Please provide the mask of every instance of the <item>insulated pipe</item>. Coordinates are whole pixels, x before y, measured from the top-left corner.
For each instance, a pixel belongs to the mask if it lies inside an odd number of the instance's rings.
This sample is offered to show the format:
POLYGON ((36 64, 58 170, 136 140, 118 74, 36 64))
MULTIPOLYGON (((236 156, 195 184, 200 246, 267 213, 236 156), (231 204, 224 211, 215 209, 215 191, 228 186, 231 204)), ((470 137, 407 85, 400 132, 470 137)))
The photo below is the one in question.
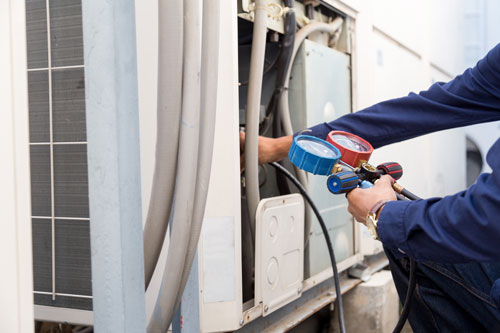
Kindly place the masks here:
POLYGON ((220 18, 221 0, 212 0, 203 2, 202 37, 201 89, 201 106, 199 152, 199 156, 193 218, 193 224, 190 236, 187 255, 185 261, 180 288, 179 287, 175 307, 176 309, 181 301, 184 288, 188 279, 196 252, 202 226, 206 203, 211 171, 214 141, 217 100, 218 83, 220 28, 220 18))
MULTIPOLYGON (((297 32, 295 39, 294 46, 284 85, 285 89, 283 91, 279 105, 279 109, 284 135, 287 136, 294 134, 291 122, 288 95, 288 91, 291 72, 294 61, 299 49, 303 42, 311 33, 318 32, 325 32, 331 34, 335 33, 342 25, 344 19, 338 17, 331 22, 332 23, 315 22, 305 26, 297 32)), ((309 244, 308 243, 311 226, 311 212, 309 208, 306 208, 305 213, 305 224, 304 229, 305 245, 309 244)), ((308 180, 306 172, 294 166, 297 177, 302 185, 308 190, 308 180)))
POLYGON ((250 67, 249 81, 246 116, 245 160, 246 192, 249 220, 252 226, 252 236, 254 242, 255 240, 255 222, 256 210, 260 199, 258 173, 258 147, 259 121, 262 85, 267 31, 267 0, 255 0, 253 34, 250 67))
POLYGON ((157 140, 156 145, 155 168, 148 213, 144 230, 144 247, 145 281, 146 289, 149 284, 160 254, 169 222, 174 190, 178 148, 180 115, 182 102, 182 84, 183 48, 183 29, 182 25, 183 11, 183 5, 181 0, 169 0, 167 1, 159 1, 159 28, 158 87, 157 110, 157 140))
POLYGON ((179 148, 173 217, 172 232, 167 259, 160 290, 148 328, 148 332, 166 332, 173 318, 175 311, 175 301, 181 282, 184 264, 186 257, 194 213, 194 207, 197 171, 198 167, 198 156, 200 108, 201 32, 201 5, 200 0, 184 0, 184 50, 182 114, 180 129, 179 148))

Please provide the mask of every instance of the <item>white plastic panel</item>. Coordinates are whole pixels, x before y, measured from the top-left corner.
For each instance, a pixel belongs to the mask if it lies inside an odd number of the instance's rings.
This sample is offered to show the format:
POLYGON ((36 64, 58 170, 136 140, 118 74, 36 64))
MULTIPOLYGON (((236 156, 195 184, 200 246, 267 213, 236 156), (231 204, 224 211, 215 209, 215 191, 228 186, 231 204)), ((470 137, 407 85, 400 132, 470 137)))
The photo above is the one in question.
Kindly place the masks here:
POLYGON ((262 303, 263 317, 301 296, 302 288, 303 273, 304 227, 304 203, 302 197, 299 193, 262 200, 257 208, 256 221, 256 247, 255 280, 255 304, 262 303))

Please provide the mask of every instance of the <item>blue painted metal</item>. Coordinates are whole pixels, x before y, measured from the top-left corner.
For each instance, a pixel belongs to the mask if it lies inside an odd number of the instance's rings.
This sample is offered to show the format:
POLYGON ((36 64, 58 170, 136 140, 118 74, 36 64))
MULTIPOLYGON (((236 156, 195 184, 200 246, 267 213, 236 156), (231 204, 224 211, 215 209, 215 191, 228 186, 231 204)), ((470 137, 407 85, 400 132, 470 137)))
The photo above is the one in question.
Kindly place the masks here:
POLYGON ((198 265, 198 253, 196 253, 193 263, 183 295, 180 307, 174 319, 172 326, 173 333, 188 332, 200 332, 200 319, 199 304, 200 300, 199 296, 198 265))
POLYGON ((304 135, 299 135, 294 138, 288 155, 291 162, 299 168, 315 175, 327 175, 331 174, 332 168, 340 159, 341 155, 339 150, 331 144, 316 137, 304 135))
POLYGON ((82 1, 85 72, 89 190, 93 300, 95 332, 146 332, 141 197, 139 133, 135 15, 134 0, 114 1, 82 1))

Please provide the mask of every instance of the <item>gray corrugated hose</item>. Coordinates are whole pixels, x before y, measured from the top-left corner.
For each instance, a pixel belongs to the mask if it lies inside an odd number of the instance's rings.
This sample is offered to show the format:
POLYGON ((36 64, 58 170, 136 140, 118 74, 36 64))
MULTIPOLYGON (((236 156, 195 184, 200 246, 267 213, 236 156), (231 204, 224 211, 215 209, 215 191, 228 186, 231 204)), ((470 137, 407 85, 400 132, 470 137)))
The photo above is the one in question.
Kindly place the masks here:
MULTIPOLYGON (((330 23, 316 22, 307 25, 298 31, 295 38, 294 47, 284 86, 287 89, 284 89, 279 103, 280 107, 279 111, 285 136, 294 134, 291 122, 288 95, 288 90, 291 72, 294 60, 302 43, 311 33, 318 32, 325 32, 331 34, 335 33, 342 25, 344 19, 338 17, 330 23)), ((310 209, 306 208, 305 224, 304 228, 305 232, 305 243, 307 246, 311 227, 311 213, 310 209)), ((302 170, 294 166, 297 177, 303 186, 309 191, 308 184, 307 174, 302 170)))
POLYGON ((187 252, 194 213, 194 207, 198 158, 200 107, 201 36, 201 5, 200 0, 184 0, 184 50, 182 114, 180 129, 179 146, 173 217, 172 232, 166 264, 161 284, 160 292, 157 299, 151 320, 148 326, 148 332, 166 332, 172 320, 175 310, 175 301, 181 282, 184 264, 187 252))
POLYGON ((179 126, 181 109, 182 85, 183 45, 183 7, 182 0, 159 1, 159 38, 158 77, 157 118, 157 140, 156 145, 155 168, 150 201, 148 213, 144 230, 144 247, 145 279, 146 289, 149 284, 158 260, 164 240, 169 222, 175 183, 179 133, 179 126))
POLYGON ((199 160, 194 208, 193 224, 190 236, 187 256, 185 262, 182 278, 181 285, 177 296, 175 308, 177 308, 181 301, 183 292, 185 286, 194 260, 201 231, 209 185, 212 162, 215 128, 218 82, 218 70, 220 27, 220 12, 221 0, 212 0, 203 2, 202 37, 202 56, 201 79, 201 106, 199 156, 199 160))
POLYGON ((246 115, 245 161, 246 195, 248 210, 249 220, 252 225, 252 231, 253 241, 255 241, 255 220, 256 210, 260 199, 258 173, 258 148, 259 118, 261 98, 261 94, 265 56, 267 28, 267 0, 255 0, 253 35, 250 66, 249 82, 246 115))

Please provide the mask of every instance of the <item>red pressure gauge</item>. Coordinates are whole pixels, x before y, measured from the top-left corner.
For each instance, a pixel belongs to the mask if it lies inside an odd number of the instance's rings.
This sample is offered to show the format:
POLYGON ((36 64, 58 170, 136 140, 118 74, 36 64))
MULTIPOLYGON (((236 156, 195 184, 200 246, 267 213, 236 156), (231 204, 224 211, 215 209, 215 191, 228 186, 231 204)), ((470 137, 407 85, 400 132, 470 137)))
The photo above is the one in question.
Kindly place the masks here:
POLYGON ((353 134, 341 131, 331 131, 327 137, 327 141, 340 150, 342 156, 341 161, 353 167, 359 167, 363 163, 367 163, 373 151, 373 148, 370 143, 358 136, 353 134))

